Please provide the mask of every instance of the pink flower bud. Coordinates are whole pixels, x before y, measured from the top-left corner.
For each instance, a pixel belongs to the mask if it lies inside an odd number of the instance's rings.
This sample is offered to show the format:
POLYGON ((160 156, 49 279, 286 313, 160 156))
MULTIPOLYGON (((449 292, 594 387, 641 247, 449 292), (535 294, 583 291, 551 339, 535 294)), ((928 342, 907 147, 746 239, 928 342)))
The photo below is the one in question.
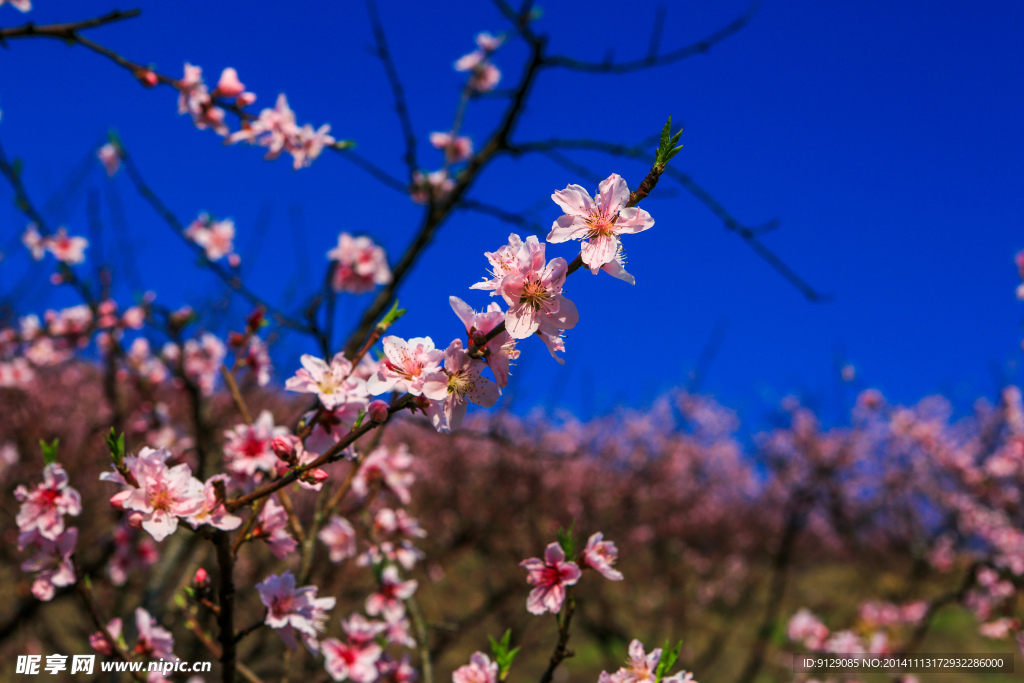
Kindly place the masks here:
POLYGON ((317 468, 307 472, 307 477, 315 484, 320 484, 327 480, 329 476, 327 472, 321 469, 317 468))
POLYGON ((373 422, 382 423, 388 419, 389 415, 389 406, 385 401, 379 400, 375 400, 370 402, 367 409, 368 415, 373 422))
POLYGON ((223 70, 214 94, 219 96, 232 97, 240 95, 244 92, 245 88, 238 78, 237 72, 234 68, 228 67, 223 70))
POLYGON ((132 512, 128 517, 126 522, 129 527, 136 530, 141 530, 144 519, 144 515, 140 512, 132 512))
POLYGON ((124 490, 111 497, 109 501, 112 508, 120 511, 124 509, 123 506, 124 501, 131 495, 131 490, 124 490))
POLYGON ((207 588, 210 584, 210 579, 208 573, 204 568, 201 567, 196 570, 193 582, 197 588, 207 588))
POLYGON ((237 254, 233 253, 228 255, 228 262, 231 267, 237 268, 241 262, 241 257, 237 254))
POLYGON ((91 648, 101 655, 108 656, 113 653, 113 649, 102 632, 97 632, 91 635, 90 634, 88 641, 91 648))
POLYGON ((136 76, 145 87, 154 87, 159 83, 157 75, 151 70, 142 70, 137 73, 136 76))
POLYGON ((271 448, 278 458, 286 462, 292 462, 294 459, 294 447, 290 438, 285 435, 279 435, 274 438, 271 443, 271 448))

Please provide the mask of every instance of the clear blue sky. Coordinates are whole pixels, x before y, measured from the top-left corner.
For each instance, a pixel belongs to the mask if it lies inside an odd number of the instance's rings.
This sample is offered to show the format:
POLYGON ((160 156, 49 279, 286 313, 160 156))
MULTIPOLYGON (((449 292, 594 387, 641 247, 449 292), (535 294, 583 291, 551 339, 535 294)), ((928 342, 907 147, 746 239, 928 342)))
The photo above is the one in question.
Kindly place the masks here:
MULTIPOLYGON (((829 304, 809 304, 699 203, 680 190, 656 194, 646 205, 657 225, 627 244, 635 288, 603 276, 574 275, 567 291, 582 313, 568 340, 567 365, 556 366, 539 342, 523 344, 524 358, 512 380, 518 409, 551 402, 584 413, 605 411, 618 404, 641 405, 687 377, 718 320, 728 320, 728 331, 703 388, 753 418, 791 392, 833 403, 837 354, 857 366, 860 381, 905 402, 940 390, 963 400, 993 391, 995 373, 1017 372, 1024 306, 1014 298, 1014 254, 1024 243, 1024 5, 1015 1, 767 1, 747 28, 706 55, 645 73, 607 77, 553 71, 543 74, 517 138, 592 137, 632 144, 657 131, 668 114, 685 125, 684 149, 674 162, 751 225, 777 216, 783 224, 763 241, 815 287, 834 296, 829 304)), ((9 154, 23 158, 30 190, 40 204, 114 126, 154 187, 184 221, 203 210, 235 218, 246 278, 277 304, 314 285, 340 230, 370 233, 396 258, 412 235, 421 209, 331 154, 299 173, 286 161, 264 162, 258 149, 226 146, 176 113, 174 91, 142 89, 127 73, 81 48, 27 39, 0 51, 0 138, 9 154), (272 216, 263 246, 251 244, 261 211, 272 216)), ((210 80, 230 65, 266 107, 284 90, 301 122, 331 123, 337 136, 356 140, 361 152, 401 176, 401 138, 380 64, 369 53, 369 26, 362 2, 138 2, 142 17, 90 33, 92 39, 177 77, 185 60, 203 66, 210 80)), ((449 127, 461 81, 451 68, 479 30, 502 32, 508 27, 489 2, 380 2, 385 24, 407 90, 424 165, 441 164, 425 134, 449 127)), ((462 332, 446 301, 452 293, 481 308, 487 295, 467 289, 485 273, 482 252, 502 245, 511 228, 491 218, 465 213, 446 224, 400 296, 411 312, 394 331, 401 336, 431 335, 441 346, 462 332)), ((536 29, 550 34, 554 51, 600 60, 610 47, 620 59, 644 56, 657 2, 540 2, 545 12, 536 29)), ((218 295, 222 291, 119 176, 112 181, 125 203, 130 236, 146 280, 167 306, 218 295)), ((527 209, 545 226, 561 212, 545 199, 553 190, 582 179, 541 158, 495 165, 473 193, 512 211, 527 209)), ((665 49, 702 37, 743 11, 743 1, 668 3, 665 49)), ((0 26, 81 19, 113 9, 109 2, 39 0, 30 15, 0 6, 0 26)), ((574 158, 603 175, 618 171, 634 186, 646 170, 639 164, 582 154, 574 158)), ((493 126, 499 103, 473 105, 465 127, 478 143, 493 126)), ((79 234, 88 232, 83 189, 67 209, 48 216, 79 234)), ((25 226, 1 187, 0 231, 6 244, 25 226)), ((513 44, 494 57, 510 84, 519 72, 524 50, 513 44)), ((24 313, 71 302, 42 288, 19 303, 24 313)), ((0 290, 5 292, 24 266, 24 255, 10 254, 0 265, 0 290)), ((346 330, 369 296, 343 303, 339 329, 346 330)), ((301 350, 297 340, 281 350, 278 382, 301 350)), ((98 169, 84 184, 107 198, 112 185, 98 169)), ((571 245, 549 249, 571 258, 571 245)))

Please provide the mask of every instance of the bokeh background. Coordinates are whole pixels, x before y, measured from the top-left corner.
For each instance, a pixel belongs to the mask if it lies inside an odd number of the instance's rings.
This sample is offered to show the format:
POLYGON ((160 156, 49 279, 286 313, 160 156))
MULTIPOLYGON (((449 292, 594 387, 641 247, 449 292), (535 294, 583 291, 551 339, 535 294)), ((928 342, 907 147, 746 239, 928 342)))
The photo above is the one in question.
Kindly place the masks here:
MULTIPOLYGON (((561 367, 529 339, 498 410, 473 414, 464 433, 442 438, 412 419, 388 428, 385 444, 409 443, 417 456, 414 512, 429 532, 418 574, 440 680, 508 626, 525 649, 516 675, 528 680, 543 669, 555 628, 523 610, 527 586, 519 566, 573 521, 582 537, 599 529, 619 544, 626 583, 591 582, 572 643, 578 654, 557 680, 591 680, 620 664, 629 638, 684 640, 682 663, 701 681, 792 681, 781 653, 798 647, 787 634, 788 617, 809 606, 834 629, 874 633, 864 601, 937 604, 917 651, 1008 652, 1016 645, 978 636, 980 620, 1021 615, 1019 571, 1011 602, 985 615, 966 607, 980 563, 997 566, 1004 548, 963 521, 968 515, 945 497, 953 490, 1005 516, 1011 532, 1021 532, 1024 441, 1019 392, 1021 313, 1014 256, 1024 245, 1024 5, 1018 2, 765 2, 743 30, 699 57, 622 76, 545 71, 513 139, 583 138, 636 145, 656 134, 668 116, 686 129, 674 163, 745 225, 780 224, 758 238, 821 296, 809 301, 693 195, 666 178, 645 204, 655 228, 625 242, 636 287, 602 276, 574 275, 566 291, 582 312, 561 367)), ((199 326, 224 337, 251 309, 209 274, 120 174, 108 179, 94 156, 112 128, 159 197, 186 223, 201 211, 234 219, 245 282, 270 302, 297 314, 320 284, 339 231, 370 234, 394 259, 414 236, 423 208, 331 152, 297 173, 287 160, 262 161, 260 149, 229 145, 177 113, 173 90, 150 90, 97 55, 50 41, 19 40, 0 52, 0 139, 50 223, 91 238, 87 264, 106 263, 114 270, 114 296, 123 307, 147 290, 169 309, 189 303, 201 313, 199 326), (89 202, 99 207, 100 240, 90 230, 89 202)), ((203 67, 209 83, 229 65, 265 107, 284 91, 301 123, 330 123, 334 134, 396 176, 404 176, 402 137, 362 2, 190 2, 138 2, 142 17, 96 30, 91 37, 132 59, 177 77, 186 61, 203 67)), ((14 443, 23 464, 0 469, 4 491, 38 478, 37 440, 61 437, 62 458, 99 524, 82 523, 85 548, 97 556, 110 549, 109 488, 94 479, 110 462, 100 436, 110 427, 94 349, 81 360, 43 370, 28 390, 0 389, 0 444, 14 443)), ((463 78, 451 68, 480 31, 503 32, 508 25, 489 2, 380 2, 383 21, 416 127, 425 172, 443 163, 426 136, 450 128, 463 78)), ((591 60, 643 58, 656 22, 666 51, 709 35, 748 9, 744 2, 600 2, 543 2, 536 30, 550 35, 552 51, 591 60)), ((502 245, 515 228, 490 216, 461 211, 446 222, 398 295, 408 313, 392 331, 401 337, 430 336, 442 346, 463 330, 447 303, 453 293, 480 309, 489 298, 467 288, 486 273, 483 253, 502 245)), ((91 626, 68 600, 34 603, 14 545, 14 503, 7 496, 0 553, 0 652, 84 650, 91 626)), ((26 223, 7 184, 0 187, 0 303, 4 321, 78 303, 73 292, 45 284, 53 261, 34 264, 19 242, 26 223)), ((544 158, 501 159, 482 176, 470 194, 537 223, 542 236, 560 212, 548 196, 569 183, 594 183, 544 158)), ((124 589, 97 581, 112 613, 126 613, 142 601, 187 643, 172 596, 196 566, 213 562, 180 535, 162 547, 159 564, 135 573, 124 589)), ((291 424, 307 403, 279 390, 313 342, 273 328, 275 372, 270 388, 242 387, 249 404, 291 424)), ((105 1, 38 2, 29 16, 0 5, 0 26, 81 19, 111 10, 105 1)), ((321 592, 356 606, 373 583, 364 568, 319 564, 321 592)), ((183 392, 164 384, 149 397, 126 385, 122 397, 133 410, 160 400, 170 425, 190 424, 183 392)), ((599 153, 568 152, 573 161, 600 177, 617 171, 635 188, 648 167, 599 153)), ((473 101, 462 129, 480 145, 506 104, 497 96, 473 101)), ((223 390, 205 404, 209 440, 219 447, 239 416, 223 390)), ((245 644, 244 661, 279 674, 277 635, 265 628, 245 644)), ((508 86, 518 81, 526 50, 512 40, 493 56, 508 86)), ((239 584, 250 586, 279 567, 263 548, 239 566, 239 584)), ((337 336, 352 328, 372 295, 339 299, 337 336)), ((128 415, 129 451, 150 443, 157 426, 128 415)), ((889 624, 893 643, 915 638, 916 624, 889 624)), ((178 653, 196 660, 206 654, 193 642, 178 653)), ((572 245, 552 245, 548 254, 572 257, 572 245)), ((249 604, 239 623, 259 618, 258 605, 249 604)))

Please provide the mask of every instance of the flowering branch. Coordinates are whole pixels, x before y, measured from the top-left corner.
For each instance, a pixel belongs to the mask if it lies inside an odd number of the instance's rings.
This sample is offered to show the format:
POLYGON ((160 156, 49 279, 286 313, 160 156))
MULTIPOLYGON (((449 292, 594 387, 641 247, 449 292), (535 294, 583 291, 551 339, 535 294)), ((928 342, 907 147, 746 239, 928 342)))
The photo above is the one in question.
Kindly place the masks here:
POLYGON ((568 585, 565 589, 565 604, 563 610, 557 615, 559 630, 558 639, 549 661, 548 666, 539 679, 539 683, 551 683, 555 671, 562 661, 573 656, 573 652, 568 650, 567 646, 570 636, 570 628, 575 609, 575 600, 572 594, 572 587, 568 585))
MULTIPOLYGON (((819 292, 777 255, 760 241, 759 236, 778 228, 779 224, 776 218, 758 226, 749 226, 739 221, 710 193, 693 180, 689 175, 673 167, 665 168, 664 173, 702 203, 718 217, 726 228, 734 232, 746 242, 750 248, 802 294, 809 301, 817 303, 829 302, 830 296, 819 292)), ((632 146, 587 139, 552 139, 515 144, 511 151, 514 155, 535 152, 542 153, 564 167, 571 166, 573 171, 590 176, 586 169, 556 153, 558 149, 574 149, 600 151, 613 156, 628 158, 651 163, 652 155, 640 146, 632 146)))
POLYGON ((76 42, 82 40, 77 32, 140 16, 141 11, 136 9, 126 11, 114 10, 104 15, 82 21, 38 26, 31 22, 21 26, 0 29, 0 46, 8 39, 39 37, 59 39, 68 42, 76 42))
POLYGON ((150 205, 164 221, 200 258, 204 265, 208 268, 229 287, 255 306, 263 307, 283 326, 306 333, 311 333, 309 326, 292 318, 269 303, 249 289, 238 276, 207 257, 203 249, 185 235, 185 227, 177 217, 163 202, 145 181, 129 155, 124 151, 123 162, 129 177, 139 193, 150 205))
MULTIPOLYGON (((650 53, 641 59, 616 63, 610 59, 599 62, 589 62, 565 56, 552 56, 544 58, 544 66, 562 68, 574 71, 602 74, 624 74, 674 63, 701 54, 705 54, 715 46, 742 30, 751 20, 758 10, 761 2, 754 0, 740 16, 725 26, 715 31, 704 38, 691 44, 663 54, 650 53)), ((658 25, 656 23, 651 44, 657 46, 658 25)))

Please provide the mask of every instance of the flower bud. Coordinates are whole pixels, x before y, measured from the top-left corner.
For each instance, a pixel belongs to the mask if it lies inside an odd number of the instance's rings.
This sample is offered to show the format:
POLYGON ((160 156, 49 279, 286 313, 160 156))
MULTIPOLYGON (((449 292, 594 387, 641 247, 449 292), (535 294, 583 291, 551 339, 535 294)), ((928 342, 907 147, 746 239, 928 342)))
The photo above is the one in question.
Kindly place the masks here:
POLYGON ((156 73, 151 70, 145 69, 147 70, 141 70, 136 73, 137 77, 144 86, 149 87, 154 87, 159 83, 156 73))
POLYGON ((101 655, 110 656, 113 652, 111 645, 102 632, 96 632, 89 636, 88 642, 91 648, 101 655))
POLYGON ((131 512, 126 521, 127 525, 131 528, 139 531, 142 527, 144 516, 141 512, 131 512))
POLYGON ((196 571, 194 576, 193 583, 196 588, 208 588, 210 585, 210 579, 208 573, 204 568, 200 567, 196 571))
POLYGON ((112 496, 109 501, 111 507, 119 511, 124 511, 123 503, 131 494, 131 490, 124 490, 112 496))
POLYGON ((279 435, 274 438, 271 443, 271 448, 277 457, 284 462, 291 463, 295 462, 294 446, 292 440, 289 436, 279 435))
POLYGON ((306 475, 313 484, 320 484, 327 480, 329 476, 327 472, 322 469, 317 468, 307 472, 306 475))
POLYGON ((373 422, 380 423, 387 421, 389 414, 389 406, 385 401, 379 400, 374 400, 369 403, 367 410, 368 416, 373 422))

